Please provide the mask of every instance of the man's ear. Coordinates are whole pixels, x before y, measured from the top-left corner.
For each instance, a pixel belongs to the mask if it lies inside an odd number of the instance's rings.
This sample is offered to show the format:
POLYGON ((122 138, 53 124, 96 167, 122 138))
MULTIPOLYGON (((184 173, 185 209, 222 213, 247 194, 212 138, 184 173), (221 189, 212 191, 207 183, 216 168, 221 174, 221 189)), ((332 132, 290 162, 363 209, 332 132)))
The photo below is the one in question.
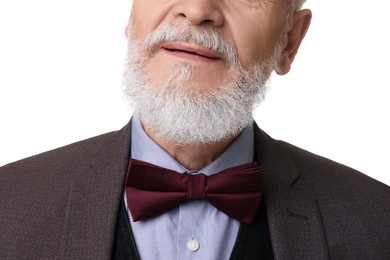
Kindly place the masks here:
POLYGON ((286 45, 283 51, 279 64, 277 71, 276 69, 277 74, 282 75, 286 74, 290 71, 291 65, 298 51, 300 45, 308 30, 310 23, 312 15, 311 11, 307 9, 298 11, 293 14, 292 29, 288 32, 287 36, 286 45))

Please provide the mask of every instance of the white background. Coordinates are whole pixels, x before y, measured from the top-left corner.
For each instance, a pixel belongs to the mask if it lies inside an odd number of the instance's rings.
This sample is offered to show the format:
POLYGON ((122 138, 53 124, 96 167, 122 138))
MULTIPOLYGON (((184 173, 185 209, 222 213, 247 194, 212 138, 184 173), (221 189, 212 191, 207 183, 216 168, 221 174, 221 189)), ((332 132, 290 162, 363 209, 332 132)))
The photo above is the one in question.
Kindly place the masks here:
MULTIPOLYGON (((122 96, 121 78, 126 44, 124 33, 131 6, 131 1, 87 0, 2 0, 0 4, 0 165, 79 140, 120 128, 129 120, 131 114, 122 96)), ((361 0, 308 0, 306 7, 313 11, 312 25, 289 74, 282 77, 274 76, 271 82, 271 89, 265 101, 256 112, 255 117, 260 126, 274 138, 282 139, 308 150, 355 168, 390 185, 389 157, 390 137, 389 113, 390 83, 388 76, 390 53, 388 1, 373 0, 369 2, 361 0)))

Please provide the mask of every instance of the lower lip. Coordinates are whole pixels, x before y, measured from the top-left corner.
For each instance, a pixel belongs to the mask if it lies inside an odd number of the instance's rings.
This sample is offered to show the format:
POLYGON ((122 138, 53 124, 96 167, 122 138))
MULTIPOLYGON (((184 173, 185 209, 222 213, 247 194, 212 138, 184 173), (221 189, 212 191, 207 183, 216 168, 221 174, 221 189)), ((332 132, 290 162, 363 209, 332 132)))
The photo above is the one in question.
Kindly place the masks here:
POLYGON ((188 60, 202 62, 215 62, 221 60, 219 59, 211 58, 207 58, 207 57, 189 53, 188 52, 180 51, 173 51, 163 48, 160 49, 164 51, 164 52, 176 57, 188 60))

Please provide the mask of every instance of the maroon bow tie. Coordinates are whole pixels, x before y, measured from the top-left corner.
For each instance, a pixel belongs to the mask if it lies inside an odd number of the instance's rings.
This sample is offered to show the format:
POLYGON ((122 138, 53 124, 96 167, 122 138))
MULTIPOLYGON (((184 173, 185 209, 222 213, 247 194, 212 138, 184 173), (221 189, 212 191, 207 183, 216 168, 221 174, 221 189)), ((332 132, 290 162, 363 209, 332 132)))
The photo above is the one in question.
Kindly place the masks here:
POLYGON ((182 202, 189 200, 206 199, 215 207, 229 216, 244 223, 250 224, 253 220, 259 206, 263 188, 263 179, 261 174, 260 167, 256 162, 249 163, 226 169, 214 175, 208 176, 201 174, 194 175, 188 174, 183 174, 151 164, 142 161, 131 159, 126 178, 126 192, 128 207, 134 221, 150 218, 161 214, 173 208, 182 202))

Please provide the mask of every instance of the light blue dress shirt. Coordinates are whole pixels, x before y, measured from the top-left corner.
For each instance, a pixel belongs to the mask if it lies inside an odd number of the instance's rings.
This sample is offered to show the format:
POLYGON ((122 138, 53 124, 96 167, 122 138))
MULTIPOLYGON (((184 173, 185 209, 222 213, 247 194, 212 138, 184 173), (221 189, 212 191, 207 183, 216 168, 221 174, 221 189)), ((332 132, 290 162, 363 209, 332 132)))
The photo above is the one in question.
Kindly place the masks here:
MULTIPOLYGON (((218 260, 229 259, 236 239, 240 223, 236 220, 229 217, 204 200, 187 201, 172 210, 153 218, 134 222, 128 209, 127 210, 138 251, 142 260, 185 260, 189 259, 210 260, 218 260)), ((131 158, 141 160, 182 173, 190 172, 167 153, 146 134, 139 120, 133 117, 132 126, 131 149, 131 158)), ((254 140, 253 126, 251 125, 241 133, 222 155, 213 162, 195 174, 202 173, 209 176, 228 168, 253 161, 254 155, 254 140)), ((126 209, 128 203, 125 198, 126 209)))

